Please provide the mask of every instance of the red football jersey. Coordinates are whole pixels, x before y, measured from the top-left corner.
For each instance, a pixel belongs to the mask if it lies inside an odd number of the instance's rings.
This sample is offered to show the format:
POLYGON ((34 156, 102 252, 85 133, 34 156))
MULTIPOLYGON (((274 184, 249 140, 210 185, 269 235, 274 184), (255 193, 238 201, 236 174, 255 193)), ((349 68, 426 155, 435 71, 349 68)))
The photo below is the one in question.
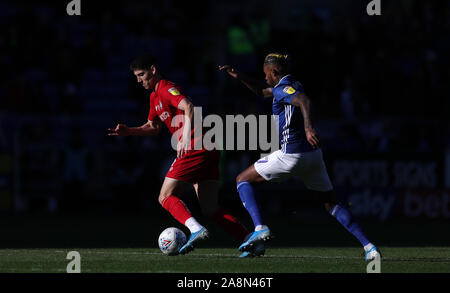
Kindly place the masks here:
POLYGON ((183 89, 179 86, 170 81, 162 79, 160 80, 156 91, 153 91, 150 95, 150 108, 148 118, 149 121, 153 121, 157 115, 161 121, 166 124, 169 130, 172 134, 177 134, 177 140, 181 139, 184 116, 184 112, 178 108, 179 103, 185 98, 187 97, 183 89), (177 130, 181 130, 180 131, 176 133, 177 130))
MULTIPOLYGON (((208 151, 203 147, 199 150, 195 150, 195 142, 203 137, 203 131, 201 136, 194 140, 193 138, 195 131, 191 130, 191 150, 180 159, 175 159, 166 176, 167 177, 187 182, 196 183, 205 180, 219 180, 219 171, 218 167, 220 159, 220 152, 216 150, 208 151)), ((177 141, 181 139, 184 119, 184 111, 178 109, 178 105, 184 98, 188 98, 182 88, 172 82, 165 80, 160 80, 156 91, 152 92, 150 96, 150 108, 148 118, 149 121, 153 121, 158 118, 165 123, 171 133, 176 136, 177 141)))

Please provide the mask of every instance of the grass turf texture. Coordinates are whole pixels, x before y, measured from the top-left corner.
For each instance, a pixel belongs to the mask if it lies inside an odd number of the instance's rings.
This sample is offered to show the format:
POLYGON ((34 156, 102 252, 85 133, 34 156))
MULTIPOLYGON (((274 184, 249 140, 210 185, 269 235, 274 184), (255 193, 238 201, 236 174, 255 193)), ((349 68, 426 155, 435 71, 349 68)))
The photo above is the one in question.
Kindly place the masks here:
MULTIPOLYGON (((239 252, 235 249, 223 248, 197 248, 188 255, 170 256, 163 255, 158 249, 132 248, 101 248, 91 249, 87 248, 71 249, 0 249, 0 273, 66 273, 66 267, 70 260, 66 260, 67 253, 72 250, 78 251, 81 256, 81 273, 88 273, 238 273, 365 273, 367 264, 361 255, 362 249, 358 247, 318 247, 286 248, 268 247, 265 257, 246 259, 238 259, 239 252)), ((446 247, 380 247, 384 257, 381 263, 381 273, 450 273, 450 248, 446 247)))

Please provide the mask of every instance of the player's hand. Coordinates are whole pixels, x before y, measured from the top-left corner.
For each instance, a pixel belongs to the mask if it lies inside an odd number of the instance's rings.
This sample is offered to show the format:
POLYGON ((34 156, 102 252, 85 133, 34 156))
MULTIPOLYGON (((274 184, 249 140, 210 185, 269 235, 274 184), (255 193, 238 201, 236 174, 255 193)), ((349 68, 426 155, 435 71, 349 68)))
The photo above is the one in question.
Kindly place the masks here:
POLYGON ((320 140, 317 133, 314 128, 305 128, 305 132, 307 140, 313 147, 314 148, 319 148, 320 146, 320 140))
POLYGON ((108 136, 126 136, 130 135, 129 127, 127 125, 123 124, 117 124, 116 128, 115 129, 109 128, 108 131, 109 131, 108 136))
POLYGON ((190 146, 190 142, 191 141, 182 139, 182 140, 178 142, 177 147, 177 158, 182 158, 188 151, 190 146))
POLYGON ((227 71, 228 74, 234 78, 238 79, 238 74, 237 70, 236 70, 232 67, 229 65, 219 65, 218 67, 220 71, 224 71, 223 70, 227 71))

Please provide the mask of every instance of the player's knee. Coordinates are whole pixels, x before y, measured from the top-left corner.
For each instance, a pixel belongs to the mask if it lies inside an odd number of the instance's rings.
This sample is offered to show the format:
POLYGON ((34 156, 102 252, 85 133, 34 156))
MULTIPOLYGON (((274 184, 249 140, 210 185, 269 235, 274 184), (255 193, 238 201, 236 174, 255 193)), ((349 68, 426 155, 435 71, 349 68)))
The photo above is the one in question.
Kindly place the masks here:
POLYGON ((237 184, 244 181, 248 181, 248 179, 244 172, 242 173, 240 173, 236 178, 236 184, 237 184))
POLYGON ((256 183, 265 181, 265 179, 260 175, 257 172, 252 165, 251 167, 250 167, 239 174, 236 178, 236 184, 240 183, 241 182, 256 183))
POLYGON ((159 203, 163 206, 165 200, 167 199, 169 195, 162 193, 161 193, 158 198, 159 203))

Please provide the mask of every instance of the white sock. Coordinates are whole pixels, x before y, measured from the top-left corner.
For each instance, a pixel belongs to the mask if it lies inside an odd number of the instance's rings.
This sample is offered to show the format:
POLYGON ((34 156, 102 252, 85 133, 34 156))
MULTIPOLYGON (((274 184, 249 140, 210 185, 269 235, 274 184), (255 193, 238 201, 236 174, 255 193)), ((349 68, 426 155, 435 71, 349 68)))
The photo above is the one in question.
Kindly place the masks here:
POLYGON ((368 243, 368 244, 364 246, 364 249, 366 252, 373 248, 375 246, 371 243, 368 243))
POLYGON ((186 220, 185 225, 190 231, 192 233, 193 233, 197 232, 203 228, 203 226, 199 223, 197 221, 194 217, 190 217, 190 218, 186 220))
POLYGON ((265 225, 259 225, 255 227, 255 231, 258 231, 263 230, 269 227, 265 225))

